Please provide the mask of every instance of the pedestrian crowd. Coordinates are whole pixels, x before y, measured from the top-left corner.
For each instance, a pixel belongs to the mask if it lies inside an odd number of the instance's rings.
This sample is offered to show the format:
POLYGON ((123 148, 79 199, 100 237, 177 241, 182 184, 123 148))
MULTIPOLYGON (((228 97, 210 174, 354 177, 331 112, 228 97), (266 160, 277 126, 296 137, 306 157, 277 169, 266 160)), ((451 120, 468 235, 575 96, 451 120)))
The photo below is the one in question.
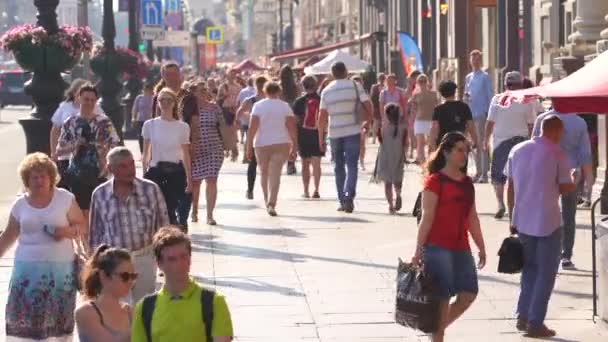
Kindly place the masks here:
POLYGON ((406 87, 398 87, 398 76, 379 74, 376 83, 365 87, 367 79, 351 74, 343 62, 333 63, 329 77, 301 76, 285 65, 276 75, 265 74, 242 76, 230 69, 221 79, 210 75, 185 77, 176 63, 163 64, 159 84, 146 83, 140 96, 135 99, 131 113, 142 157, 143 177, 137 177, 134 154, 122 144, 117 129, 98 104, 98 89, 82 80, 74 81, 52 119, 50 156, 36 152, 25 157, 18 169, 25 191, 13 204, 7 227, 0 236, 0 256, 17 243, 6 311, 7 340, 71 341, 75 326, 81 341, 231 341, 234 334, 225 296, 200 286, 190 272, 192 246, 188 233, 188 221, 197 222, 201 187, 205 183, 206 224, 216 226, 214 211, 218 195, 218 177, 226 159, 236 162, 241 154, 246 170, 245 198, 253 200, 258 169, 266 212, 276 217, 283 169, 289 174, 297 174, 296 162, 300 157, 304 199, 320 199, 321 159, 331 154, 339 212, 354 213, 359 171, 364 170, 367 139, 380 143, 372 179, 383 184, 390 215, 403 210, 404 165, 419 164, 424 178, 419 202, 420 222, 412 264, 424 264, 424 269, 440 290, 439 328, 432 336, 433 341, 444 341, 445 330, 473 304, 478 292, 477 270, 486 265, 486 248, 476 208, 474 184, 492 182, 498 205, 496 220, 508 215, 511 234, 518 234, 524 251, 521 292, 517 306, 517 328, 531 337, 550 337, 556 334, 543 323, 558 268, 571 269, 576 226, 575 215, 580 196, 593 184, 592 151, 586 122, 578 116, 551 110, 543 114, 539 102, 508 102, 509 93, 523 88, 526 80, 515 70, 504 76, 505 93, 495 94, 488 74, 482 70, 482 54, 477 49, 470 54, 471 73, 466 77, 461 101, 454 81, 442 81, 435 87, 428 76, 417 71, 408 74, 406 87), (158 270, 165 280, 161 289, 155 293, 158 270), (469 177, 469 155, 475 163, 475 176, 469 177), (478 261, 472 255, 469 236, 478 250, 478 261))

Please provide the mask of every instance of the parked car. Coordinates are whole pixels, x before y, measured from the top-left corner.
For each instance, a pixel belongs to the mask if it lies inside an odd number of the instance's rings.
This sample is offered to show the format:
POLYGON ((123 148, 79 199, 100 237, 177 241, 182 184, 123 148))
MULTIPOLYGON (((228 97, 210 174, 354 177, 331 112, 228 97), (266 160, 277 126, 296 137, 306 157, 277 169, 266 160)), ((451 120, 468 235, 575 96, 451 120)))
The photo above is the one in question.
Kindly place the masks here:
POLYGON ((25 93, 24 87, 26 82, 32 78, 31 73, 20 70, 15 70, 11 71, 4 71, 0 72, 0 109, 8 105, 22 105, 33 106, 33 101, 31 97, 25 93))

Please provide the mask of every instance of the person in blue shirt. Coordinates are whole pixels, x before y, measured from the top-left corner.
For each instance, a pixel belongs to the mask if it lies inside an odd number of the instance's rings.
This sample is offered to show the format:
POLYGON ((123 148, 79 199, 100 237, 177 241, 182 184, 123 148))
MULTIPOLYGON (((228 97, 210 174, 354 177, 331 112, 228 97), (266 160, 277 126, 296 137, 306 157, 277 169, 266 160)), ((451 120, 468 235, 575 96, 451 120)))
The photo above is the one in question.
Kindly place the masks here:
MULTIPOLYGON (((593 177, 592 172, 592 154, 586 121, 574 113, 560 113, 553 109, 538 116, 536 120, 532 135, 535 136, 540 136, 541 132, 541 124, 544 119, 551 115, 556 115, 562 120, 564 128, 564 133, 560 141, 560 145, 566 154, 576 176, 575 183, 579 183, 582 172, 589 187, 593 177)), ((561 196, 561 210, 563 230, 561 265, 563 269, 576 269, 572 261, 573 249, 575 239, 576 219, 575 221, 577 207, 578 193, 574 190, 561 196)))
MULTIPOLYGON (((488 110, 494 94, 492 83, 487 73, 482 70, 482 52, 479 50, 473 50, 470 54, 470 63, 472 70, 465 78, 464 102, 468 104, 471 110, 477 136, 477 141, 475 142, 477 146, 483 146, 486 122, 488 110)), ((487 183, 488 179, 489 163, 489 157, 488 152, 478 148, 475 154, 476 172, 474 182, 487 183)))

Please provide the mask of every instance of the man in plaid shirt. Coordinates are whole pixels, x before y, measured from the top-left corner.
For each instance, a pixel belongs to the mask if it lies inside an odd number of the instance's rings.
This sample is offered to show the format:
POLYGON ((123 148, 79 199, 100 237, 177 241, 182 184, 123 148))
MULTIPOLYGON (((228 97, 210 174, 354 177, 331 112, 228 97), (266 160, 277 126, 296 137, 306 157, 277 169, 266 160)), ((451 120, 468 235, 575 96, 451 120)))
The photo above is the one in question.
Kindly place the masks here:
POLYGON ((107 154, 107 162, 109 170, 114 177, 96 188, 92 195, 90 211, 89 251, 93 251, 98 246, 105 243, 113 247, 124 248, 130 251, 133 258, 136 271, 139 275, 138 280, 130 296, 129 301, 134 304, 146 295, 155 291, 156 277, 156 266, 153 253, 152 242, 154 234, 162 227, 170 224, 165 200, 159 187, 153 182, 137 177, 134 159, 130 150, 124 147, 115 147, 107 154))

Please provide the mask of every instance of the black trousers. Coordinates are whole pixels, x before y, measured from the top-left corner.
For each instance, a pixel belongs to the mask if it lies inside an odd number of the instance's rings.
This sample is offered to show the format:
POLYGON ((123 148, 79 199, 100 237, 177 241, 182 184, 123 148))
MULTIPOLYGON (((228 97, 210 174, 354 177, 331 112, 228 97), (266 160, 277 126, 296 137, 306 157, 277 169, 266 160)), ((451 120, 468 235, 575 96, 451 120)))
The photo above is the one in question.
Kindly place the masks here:
POLYGON ((160 162, 157 166, 151 167, 143 177, 154 182, 159 186, 165 198, 170 224, 179 225, 187 230, 188 216, 191 204, 191 194, 186 194, 185 190, 186 184, 186 177, 185 170, 182 164, 164 162, 160 162))
POLYGON ((247 172, 247 176, 248 186, 247 188, 248 192, 253 192, 255 184, 255 182, 257 174, 257 160, 254 152, 252 156, 252 158, 249 162, 247 172))

